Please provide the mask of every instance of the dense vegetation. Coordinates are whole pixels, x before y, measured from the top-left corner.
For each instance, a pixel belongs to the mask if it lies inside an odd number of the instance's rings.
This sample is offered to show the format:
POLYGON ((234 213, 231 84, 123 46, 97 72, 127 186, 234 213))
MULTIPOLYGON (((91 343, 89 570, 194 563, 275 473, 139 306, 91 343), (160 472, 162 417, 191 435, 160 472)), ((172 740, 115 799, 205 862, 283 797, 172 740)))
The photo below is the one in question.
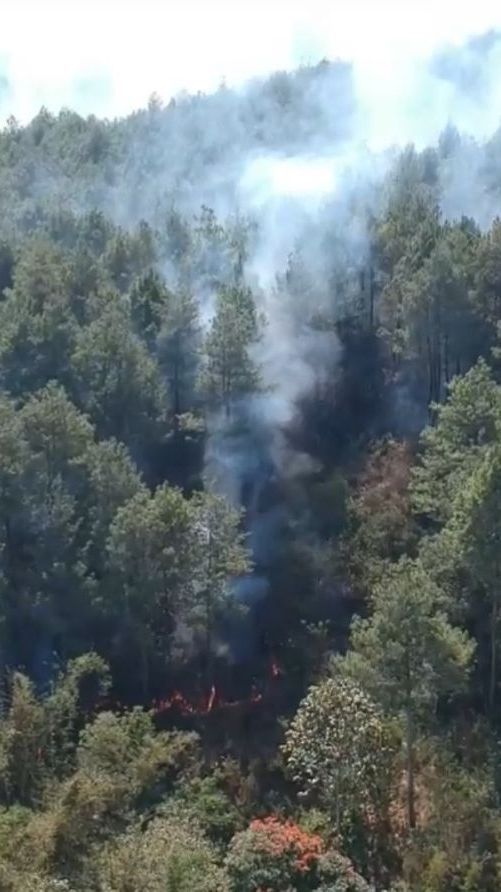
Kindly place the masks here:
POLYGON ((12 120, 0 135, 0 621, 2 709, 0 723, 0 888, 6 892, 368 892, 493 892, 501 887, 501 775, 499 769, 501 661, 501 221, 480 229, 474 218, 447 216, 445 196, 465 152, 482 172, 485 206, 497 202, 499 137, 480 147, 448 128, 437 146, 420 153, 410 147, 385 162, 384 176, 346 182, 346 193, 296 225, 287 261, 270 283, 259 277, 263 244, 291 222, 292 204, 274 218, 230 205, 246 158, 260 150, 301 152, 317 132, 334 143, 346 139, 352 101, 347 70, 327 64, 253 85, 243 99, 231 91, 160 105, 113 123, 42 111, 26 128, 12 120), (323 96, 336 95, 336 114, 325 121, 323 96))

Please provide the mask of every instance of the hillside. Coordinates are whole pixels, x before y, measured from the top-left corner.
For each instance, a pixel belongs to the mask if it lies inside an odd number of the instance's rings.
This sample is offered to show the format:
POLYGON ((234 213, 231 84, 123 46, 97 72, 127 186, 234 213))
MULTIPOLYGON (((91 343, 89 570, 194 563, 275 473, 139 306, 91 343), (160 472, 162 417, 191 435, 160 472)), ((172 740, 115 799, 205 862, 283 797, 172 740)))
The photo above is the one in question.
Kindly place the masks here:
MULTIPOLYGON (((360 114, 350 65, 326 61, 209 95, 184 95, 113 121, 43 110, 25 127, 12 119, 0 134, 0 626, 3 707, 0 722, 0 889, 6 892, 266 892, 367 892, 495 892, 501 885, 501 825, 499 768, 501 512, 501 130, 484 138, 446 126, 435 145, 373 148, 360 140, 360 114)), ((436 61, 438 73, 461 97, 483 82, 475 60, 498 44, 494 35, 472 45, 466 71, 450 53, 436 61)))

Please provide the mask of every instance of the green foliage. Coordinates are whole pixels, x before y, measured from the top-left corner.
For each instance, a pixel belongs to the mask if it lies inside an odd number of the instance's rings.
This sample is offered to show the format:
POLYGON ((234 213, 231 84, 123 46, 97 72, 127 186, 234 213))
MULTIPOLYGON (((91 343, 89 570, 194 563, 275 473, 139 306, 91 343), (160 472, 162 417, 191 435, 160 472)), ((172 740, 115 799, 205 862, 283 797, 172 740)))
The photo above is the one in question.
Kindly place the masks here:
POLYGON ((310 690, 300 707, 287 732, 284 752, 290 773, 305 792, 313 794, 332 811, 338 827, 343 818, 355 810, 362 809, 371 802, 384 781, 388 763, 392 753, 391 735, 387 731, 382 714, 358 686, 348 680, 328 679, 310 690))
POLYGON ((169 385, 170 404, 173 412, 177 417, 192 408, 196 402, 196 390, 201 350, 201 333, 199 325, 199 311, 196 302, 188 292, 183 290, 178 293, 170 295, 168 304, 162 317, 157 340, 158 361, 169 385))
POLYGON ((279 892, 286 889, 298 892, 338 890, 342 892, 368 892, 368 887, 363 878, 358 875, 349 861, 334 851, 325 848, 321 837, 308 833, 292 822, 270 817, 262 820, 254 820, 248 829, 237 834, 232 840, 226 860, 226 865, 230 879, 230 888, 236 892, 258 892, 262 889, 279 892))
POLYGON ((158 335, 164 318, 174 297, 167 289, 159 276, 152 272, 150 272, 140 278, 133 286, 130 293, 131 319, 135 329, 139 336, 145 339, 147 343, 153 343, 158 335))
POLYGON ((209 675, 211 670, 210 661, 216 624, 225 611, 229 613, 232 605, 236 609, 230 583, 235 577, 240 576, 249 570, 250 564, 245 545, 245 540, 240 528, 241 522, 241 514, 229 506, 225 499, 209 492, 192 496, 190 506, 194 512, 193 535, 191 546, 195 561, 192 574, 195 600, 191 618, 195 628, 199 628, 204 636, 209 675))
POLYGON ((38 698, 29 679, 20 673, 13 674, 6 697, 8 705, 0 723, 0 770, 2 798, 6 804, 18 803, 32 805, 40 802, 44 788, 48 781, 67 776, 73 768, 77 739, 77 732, 83 709, 92 707, 98 697, 105 693, 109 685, 107 667, 96 654, 86 654, 69 663, 67 669, 58 679, 51 694, 44 701, 38 698))
POLYGON ((242 94, 223 86, 211 96, 178 97, 165 107, 153 96, 147 108, 116 122, 43 109, 27 127, 11 119, 0 133, 0 645, 2 680, 0 727, 0 888, 10 892, 109 892, 118 889, 358 892, 369 888, 427 892, 492 892, 500 886, 499 723, 500 435, 501 221, 445 220, 442 202, 465 159, 484 181, 486 208, 499 181, 500 135, 482 147, 448 127, 434 149, 404 149, 369 193, 352 178, 339 214, 308 214, 274 287, 257 288, 255 276, 266 241, 285 220, 233 215, 222 217, 206 204, 192 217, 185 209, 215 190, 216 207, 228 207, 240 167, 235 152, 301 156, 320 128, 335 146, 352 107, 349 67, 325 62, 251 84, 242 94), (264 306, 272 310, 269 337, 288 338, 298 354, 276 348, 292 367, 281 368, 277 391, 260 369, 264 306), (325 117, 327 91, 337 113, 325 117), (275 412, 285 398, 289 416, 275 412))
POLYGON ((444 611, 442 594, 418 562, 400 560, 377 587, 373 597, 374 608, 371 618, 364 620, 356 619, 353 624, 350 649, 341 664, 343 671, 357 680, 389 711, 402 717, 405 727, 407 774, 407 811, 409 827, 415 826, 414 777, 414 750, 417 722, 430 724, 439 696, 447 696, 464 689, 475 646, 465 631, 450 624, 444 611))
POLYGON ((230 599, 230 579, 248 569, 248 559, 239 525, 241 517, 223 499, 210 493, 196 494, 188 501, 178 489, 165 485, 158 488, 152 496, 143 488, 117 511, 111 526, 108 547, 111 576, 103 590, 104 607, 114 616, 118 611, 127 623, 128 631, 139 652, 144 693, 148 690, 149 657, 153 654, 167 656, 178 624, 188 622, 195 634, 201 635, 209 686, 213 681, 212 674, 213 638, 216 624, 230 599))
POLYGON ((440 694, 448 694, 464 686, 474 647, 465 632, 449 623, 443 609, 443 595, 417 561, 402 560, 392 568, 373 593, 374 610, 371 617, 365 620, 357 619, 353 625, 351 647, 343 666, 346 671, 363 681, 365 687, 388 708, 396 712, 410 710, 418 715, 425 715, 435 705, 440 694))
POLYGON ((155 819, 145 828, 134 828, 105 848, 97 863, 97 888, 102 892, 135 892, 139 889, 149 892, 228 892, 229 888, 224 870, 218 866, 214 851, 195 824, 179 821, 172 822, 165 819, 155 819))
POLYGON ((142 442, 153 433, 163 413, 164 394, 158 367, 145 346, 132 331, 127 310, 115 295, 101 298, 102 306, 97 317, 79 331, 71 361, 73 374, 76 378, 78 398, 84 409, 88 412, 101 436, 114 437, 130 445, 137 441, 142 442))
POLYGON ((483 317, 496 327, 500 321, 499 310, 499 296, 501 292, 501 221, 497 218, 493 223, 491 230, 484 235, 481 239, 475 260, 475 300, 483 317))
POLYGON ((422 454, 413 476, 413 498, 416 511, 442 523, 450 517, 455 497, 461 490, 486 449, 499 435, 499 422, 501 410, 501 390, 495 382, 491 371, 484 361, 479 361, 467 374, 454 380, 451 385, 447 402, 437 408, 436 424, 426 429, 422 436, 422 454))
POLYGON ((255 389, 259 380, 258 371, 250 353, 251 347, 256 343, 259 333, 258 320, 253 298, 249 289, 233 287, 220 290, 217 296, 215 313, 205 345, 206 362, 203 374, 203 386, 209 396, 229 412, 235 399, 255 389))
POLYGON ((86 451, 83 459, 86 475, 86 491, 81 502, 85 508, 86 530, 87 541, 85 549, 85 558, 88 571, 99 579, 104 575, 107 562, 107 556, 105 547, 112 523, 118 510, 144 489, 144 484, 125 446, 115 440, 105 440, 90 445, 86 451))
POLYGON ((94 777, 96 783, 101 778, 109 778, 126 804, 132 804, 141 801, 144 807, 146 797, 150 802, 159 798, 172 783, 176 776, 189 768, 196 756, 196 736, 192 734, 156 733, 151 715, 138 708, 120 715, 110 712, 100 713, 92 723, 87 725, 81 733, 77 754, 78 769, 82 776, 94 777))
POLYGON ((74 768, 77 731, 82 723, 82 714, 93 708, 94 704, 108 693, 111 683, 109 669, 105 662, 96 653, 86 653, 69 662, 65 670, 56 681, 51 693, 43 702, 45 717, 45 733, 47 737, 46 753, 45 757, 49 771, 55 777, 64 777, 74 768))
POLYGON ((481 361, 462 378, 456 379, 451 386, 448 402, 437 410, 437 425, 424 433, 420 464, 414 469, 413 497, 416 508, 435 521, 435 535, 424 540, 421 548, 423 561, 435 579, 441 583, 455 602, 455 616, 468 617, 479 642, 479 668, 481 675, 488 675, 484 685, 486 700, 492 713, 496 699, 497 682, 498 612, 498 496, 497 492, 499 427, 501 416, 501 391, 487 365, 481 361))
POLYGON ((222 784, 222 780, 217 771, 207 776, 190 778, 177 789, 175 801, 166 808, 167 815, 191 815, 211 841, 220 846, 226 846, 237 831, 242 829, 243 816, 222 784))
POLYGON ((11 701, 7 718, 2 722, 1 733, 2 798, 6 803, 18 802, 22 805, 28 805, 37 800, 40 796, 44 778, 43 773, 43 742, 46 737, 45 717, 42 705, 37 701, 31 681, 17 672, 12 678, 10 694, 11 701))
POLYGON ((355 586, 365 594, 370 594, 371 589, 378 579, 384 578, 389 563, 396 561, 402 556, 414 550, 419 535, 411 512, 409 489, 412 467, 412 458, 408 444, 389 439, 377 444, 369 456, 365 467, 358 479, 356 489, 348 502, 348 517, 341 554, 348 561, 349 575, 355 586))
POLYGON ((436 748, 425 769, 423 780, 428 791, 427 815, 404 860, 404 872, 412 888, 421 888, 429 892, 448 892, 452 889, 465 890, 496 890, 499 884, 499 824, 495 806, 496 798, 491 777, 484 766, 470 771, 452 757, 446 748, 436 748))
POLYGON ((118 510, 111 526, 108 549, 112 579, 103 594, 107 597, 106 609, 113 615, 123 616, 134 635, 140 652, 142 677, 145 693, 147 693, 148 653, 150 646, 167 650, 177 616, 185 615, 193 602, 193 582, 196 570, 197 551, 193 548, 194 522, 194 509, 178 489, 163 485, 152 495, 142 489, 118 510))
POLYGON ((6 293, 6 297, 0 307, 0 379, 5 389, 16 397, 26 395, 56 378, 66 386, 70 379, 70 358, 76 335, 76 325, 69 296, 69 275, 67 263, 59 250, 47 239, 35 238, 25 249, 15 269, 13 288, 6 293))
POLYGON ((482 639, 482 652, 489 654, 489 676, 487 700, 491 713, 495 708, 498 680, 499 597, 501 516, 500 461, 499 444, 485 448, 483 456, 455 500, 453 506, 453 514, 449 523, 438 538, 441 547, 456 579, 460 576, 469 613, 483 618, 488 628, 488 643, 482 639))

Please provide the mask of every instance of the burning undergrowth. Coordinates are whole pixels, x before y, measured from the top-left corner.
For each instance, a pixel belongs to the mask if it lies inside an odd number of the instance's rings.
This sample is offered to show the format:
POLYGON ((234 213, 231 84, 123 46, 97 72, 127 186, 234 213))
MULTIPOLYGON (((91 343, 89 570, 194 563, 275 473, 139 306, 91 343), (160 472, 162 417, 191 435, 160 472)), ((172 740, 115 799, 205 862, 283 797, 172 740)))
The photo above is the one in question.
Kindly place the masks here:
POLYGON ((153 713, 158 717, 167 716, 187 718, 192 717, 201 718, 234 710, 252 710, 265 703, 277 693, 278 687, 284 675, 283 669, 273 656, 269 663, 267 677, 260 682, 253 684, 247 695, 237 698, 231 698, 225 694, 222 686, 212 684, 209 690, 204 693, 197 695, 176 688, 165 697, 154 699, 151 705, 153 713))

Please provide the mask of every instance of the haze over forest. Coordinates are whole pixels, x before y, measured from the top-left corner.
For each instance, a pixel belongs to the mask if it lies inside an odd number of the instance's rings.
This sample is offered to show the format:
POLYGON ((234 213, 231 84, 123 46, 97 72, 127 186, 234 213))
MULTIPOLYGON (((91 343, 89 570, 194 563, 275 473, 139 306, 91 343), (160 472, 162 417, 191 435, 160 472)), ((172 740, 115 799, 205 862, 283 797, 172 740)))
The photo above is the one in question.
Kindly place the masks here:
POLYGON ((121 19, 114 1, 100 11, 25 2, 6 9, 7 36, 0 37, 0 426, 0 892, 494 892, 501 887, 500 660, 501 628, 501 20, 488 3, 456 13, 437 3, 434 23, 411 3, 404 22, 401 4, 295 4, 235 12, 229 4, 123 4, 121 19))

